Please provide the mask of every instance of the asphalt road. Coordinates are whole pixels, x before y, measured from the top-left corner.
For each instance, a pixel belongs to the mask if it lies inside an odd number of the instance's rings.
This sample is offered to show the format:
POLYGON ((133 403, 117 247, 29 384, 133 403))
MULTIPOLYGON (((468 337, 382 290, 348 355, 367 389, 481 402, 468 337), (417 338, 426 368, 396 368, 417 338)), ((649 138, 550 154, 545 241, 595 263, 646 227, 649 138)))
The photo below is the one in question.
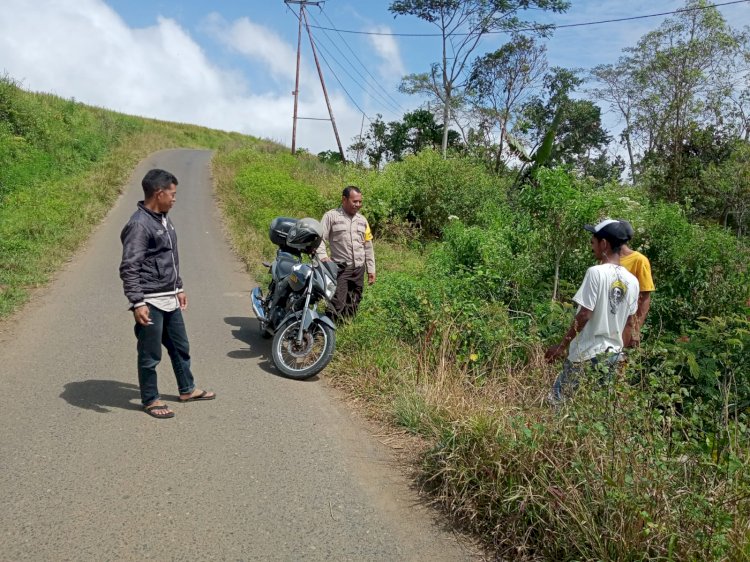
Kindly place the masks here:
POLYGON ((469 560, 471 555, 437 520, 436 514, 423 505, 382 444, 336 400, 323 378, 299 383, 276 376, 269 360, 269 343, 259 338, 249 299, 251 280, 226 243, 211 189, 208 151, 179 150, 156 153, 138 166, 119 201, 85 246, 50 286, 40 292, 22 312, 0 329, 0 560, 469 560), (152 166, 171 170, 179 179, 177 202, 171 214, 179 235, 182 275, 190 303, 185 315, 197 385, 218 392, 218 400, 178 405, 176 384, 165 352, 160 372, 160 391, 177 412, 172 420, 156 420, 141 412, 137 384, 134 327, 118 277, 120 250, 119 233, 141 197, 140 178, 152 166))

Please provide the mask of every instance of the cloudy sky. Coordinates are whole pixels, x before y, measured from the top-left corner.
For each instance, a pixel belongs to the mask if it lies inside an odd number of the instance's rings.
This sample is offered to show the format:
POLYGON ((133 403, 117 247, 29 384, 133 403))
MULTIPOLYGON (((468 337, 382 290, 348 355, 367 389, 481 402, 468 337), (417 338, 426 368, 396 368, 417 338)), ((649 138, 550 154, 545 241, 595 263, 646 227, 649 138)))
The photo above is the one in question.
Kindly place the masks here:
MULTIPOLYGON (((298 21, 294 12, 281 0, 148 0, 1 0, 0 5, 0 71, 19 81, 25 89, 47 92, 127 113, 236 131, 291 144, 292 117, 298 21)), ((365 114, 370 119, 380 112, 387 121, 419 106, 422 101, 397 93, 398 84, 403 74, 426 71, 439 55, 439 38, 349 34, 313 29, 333 110, 344 148, 359 131, 365 114)), ((664 21, 660 17, 558 30, 548 44, 550 65, 585 68, 616 61, 622 50, 664 21)), ((330 0, 309 11, 311 25, 347 30, 392 33, 433 33, 435 28, 412 17, 392 17, 386 0, 330 0)), ((562 25, 651 14, 682 8, 683 0, 572 0, 572 8, 564 15, 532 11, 529 17, 562 25)), ((308 41, 303 34, 299 116, 326 119, 327 111, 308 41)), ((317 151, 336 148, 330 122, 307 120, 298 124, 298 145, 317 151)), ((750 1, 719 8, 733 27, 750 25, 750 1)), ((494 50, 508 38, 496 34, 483 42, 482 51, 494 50)))

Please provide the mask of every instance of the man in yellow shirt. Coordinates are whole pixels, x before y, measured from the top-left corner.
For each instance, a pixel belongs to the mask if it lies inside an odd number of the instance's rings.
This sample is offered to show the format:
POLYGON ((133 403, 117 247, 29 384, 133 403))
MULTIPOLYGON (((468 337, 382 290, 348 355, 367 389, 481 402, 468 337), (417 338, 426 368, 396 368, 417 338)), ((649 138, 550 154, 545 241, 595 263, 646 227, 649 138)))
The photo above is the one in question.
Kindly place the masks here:
MULTIPOLYGON (((646 256, 626 245, 622 246, 620 257, 620 265, 624 267, 638 279, 640 287, 635 323, 632 328, 626 327, 623 337, 626 347, 637 347, 640 343, 640 329, 644 324, 651 305, 651 293, 656 289, 653 281, 650 262, 646 256)), ((634 230, 631 224, 625 220, 620 220, 630 240, 634 235, 634 230)))

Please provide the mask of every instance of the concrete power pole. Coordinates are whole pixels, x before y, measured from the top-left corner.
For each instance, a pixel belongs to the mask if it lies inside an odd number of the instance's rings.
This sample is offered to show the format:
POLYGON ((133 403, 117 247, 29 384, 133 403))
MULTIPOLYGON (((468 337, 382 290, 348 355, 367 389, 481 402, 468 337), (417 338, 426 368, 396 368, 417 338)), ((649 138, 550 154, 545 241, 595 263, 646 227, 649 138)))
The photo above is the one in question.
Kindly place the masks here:
POLYGON ((322 120, 318 118, 302 117, 298 117, 299 74, 300 70, 301 48, 301 37, 303 20, 305 25, 309 38, 316 66, 321 84, 329 115, 329 119, 332 125, 337 144, 342 161, 346 162, 340 139, 321 68, 319 64, 314 42, 305 11, 306 6, 310 5, 319 6, 320 2, 305 0, 284 0, 287 5, 292 4, 296 4, 300 6, 299 18, 297 56, 294 98, 293 129, 292 144, 291 150, 292 154, 296 154, 296 139, 297 119, 318 120, 322 120))

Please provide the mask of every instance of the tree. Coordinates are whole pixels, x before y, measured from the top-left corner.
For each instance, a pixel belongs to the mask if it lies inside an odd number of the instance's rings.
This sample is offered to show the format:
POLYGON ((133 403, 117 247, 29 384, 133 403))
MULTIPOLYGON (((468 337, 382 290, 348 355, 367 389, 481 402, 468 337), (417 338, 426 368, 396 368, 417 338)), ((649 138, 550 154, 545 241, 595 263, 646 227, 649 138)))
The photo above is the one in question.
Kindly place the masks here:
POLYGON ((388 9, 397 16, 409 15, 417 17, 437 27, 441 37, 441 55, 439 63, 433 63, 429 73, 406 76, 402 84, 402 90, 407 92, 432 94, 438 101, 442 110, 443 134, 442 145, 443 157, 447 156, 448 134, 452 105, 465 84, 466 77, 465 72, 469 59, 484 35, 496 31, 512 32, 521 28, 531 28, 541 34, 548 32, 550 27, 523 21, 518 16, 519 11, 534 8, 562 13, 569 7, 568 0, 395 0, 388 9))
POLYGON ((530 146, 535 147, 534 158, 535 168, 543 165, 551 167, 565 165, 576 168, 582 175, 605 174, 598 179, 608 179, 611 175, 611 170, 603 169, 600 159, 611 139, 601 125, 601 109, 591 101, 571 98, 571 94, 583 83, 577 71, 555 67, 546 76, 544 80, 545 87, 544 96, 536 96, 525 104, 522 111, 523 119, 519 121, 516 128, 525 138, 530 146))
POLYGON ((704 186, 715 203, 724 227, 728 229, 731 220, 737 231, 738 235, 742 235, 745 230, 745 226, 750 216, 750 144, 745 141, 737 142, 731 155, 722 163, 709 165, 703 173, 704 186))
POLYGON ((387 130, 387 125, 383 122, 381 114, 377 114, 375 120, 370 123, 370 126, 364 140, 366 146, 365 153, 367 156, 370 166, 378 171, 384 162, 387 150, 386 138, 387 130))
POLYGON ((620 114, 625 123, 623 138, 629 152, 631 173, 642 172, 648 165, 651 184, 656 194, 669 200, 682 202, 686 195, 683 191, 685 160, 695 130, 711 128, 726 131, 733 130, 747 134, 747 106, 736 78, 747 80, 747 60, 741 56, 746 53, 747 35, 733 30, 716 9, 703 0, 688 0, 685 10, 665 20, 659 28, 643 36, 635 47, 625 49, 625 54, 616 65, 598 67, 592 72, 601 85, 595 92, 620 114))
POLYGON ((617 65, 601 65, 594 68, 591 72, 592 78, 600 83, 601 87, 592 89, 592 93, 599 99, 609 103, 611 109, 621 116, 624 123, 621 139, 627 150, 631 181, 635 184, 636 178, 636 163, 631 134, 633 128, 634 106, 638 97, 638 88, 632 79, 628 66, 629 62, 625 59, 621 59, 617 65))
POLYGON ((469 97, 475 109, 481 129, 491 135, 493 130, 497 130, 497 138, 494 167, 495 173, 499 171, 502 160, 502 155, 508 131, 512 126, 518 109, 529 95, 532 88, 540 82, 547 68, 545 47, 536 45, 534 39, 516 34, 511 41, 497 50, 476 59, 473 64, 466 88, 469 97))
MULTIPOLYGON (((423 109, 419 109, 414 111, 405 113, 402 121, 396 120, 386 124, 382 119, 382 115, 378 114, 363 137, 355 136, 353 142, 349 147, 349 151, 356 153, 365 153, 372 168, 379 169, 387 161, 401 161, 407 154, 415 154, 426 148, 438 149, 441 145, 441 140, 443 136, 443 126, 436 123, 433 113, 423 109)), ((448 130, 448 146, 455 147, 460 146, 460 136, 456 131, 448 130)))

